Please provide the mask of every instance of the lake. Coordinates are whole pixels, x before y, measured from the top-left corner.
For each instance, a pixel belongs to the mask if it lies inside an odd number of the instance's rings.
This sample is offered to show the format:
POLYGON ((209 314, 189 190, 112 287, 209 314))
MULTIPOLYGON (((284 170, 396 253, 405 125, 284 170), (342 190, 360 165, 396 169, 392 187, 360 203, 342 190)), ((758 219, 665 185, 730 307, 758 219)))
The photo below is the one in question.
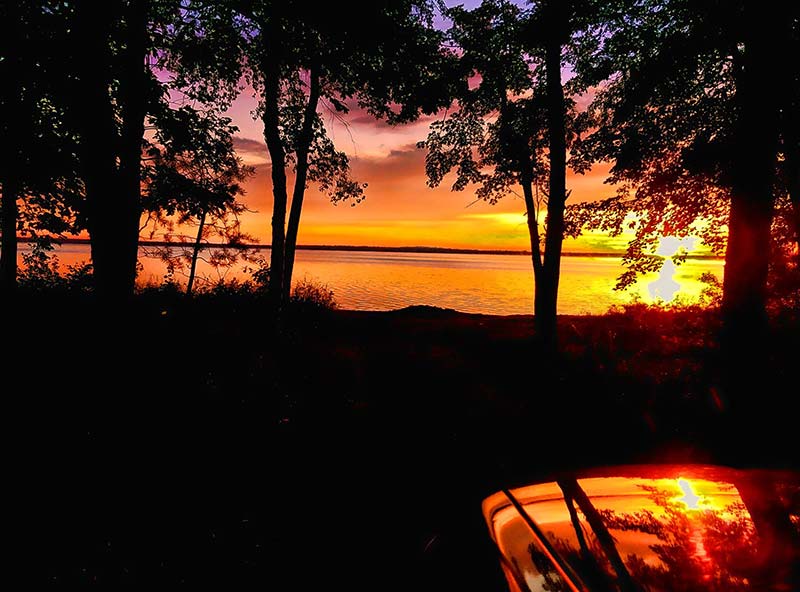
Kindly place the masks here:
MULTIPOLYGON (((331 289, 340 308, 360 310, 391 310, 413 305, 430 305, 473 313, 502 314, 530 314, 532 310, 533 284, 530 256, 514 254, 468 254, 298 250, 295 268, 295 280, 306 280, 325 284, 331 289)), ((645 302, 652 302, 658 298, 669 301, 676 296, 688 301, 697 299, 704 286, 698 279, 703 272, 711 272, 722 278, 723 260, 690 259, 676 268, 670 263, 662 273, 645 276, 633 288, 623 293, 612 290, 621 271, 621 260, 616 257, 570 256, 563 258, 558 309, 560 314, 597 314, 606 312, 611 306, 630 302, 635 295, 645 302)), ((140 250, 142 269, 139 280, 143 283, 161 283, 166 272, 165 263, 140 250)), ((64 265, 89 259, 89 245, 69 244, 56 248, 56 254, 64 265)), ((201 262, 198 266, 198 276, 209 279, 218 277, 213 269, 201 262)), ((226 273, 226 279, 246 277, 240 264, 226 273)), ((263 250, 258 255, 269 258, 269 250, 263 250)))

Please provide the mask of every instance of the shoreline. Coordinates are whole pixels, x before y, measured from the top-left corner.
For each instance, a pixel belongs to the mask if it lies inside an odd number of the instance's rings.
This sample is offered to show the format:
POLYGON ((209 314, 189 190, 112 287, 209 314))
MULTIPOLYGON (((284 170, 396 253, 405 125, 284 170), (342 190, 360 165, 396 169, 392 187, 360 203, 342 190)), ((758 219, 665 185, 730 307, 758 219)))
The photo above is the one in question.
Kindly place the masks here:
MULTIPOLYGON (((297 245, 296 250, 311 251, 369 252, 384 253, 392 253, 474 255, 505 255, 530 256, 531 252, 527 250, 501 249, 478 249, 420 246, 402 246, 398 247, 367 245, 297 245)), ((269 250, 272 245, 262 244, 239 244, 209 243, 201 245, 201 250, 217 248, 231 248, 241 250, 269 250)), ((620 258, 624 257, 624 252, 602 252, 570 251, 561 253, 563 257, 604 258, 620 258)), ((161 241, 139 240, 139 247, 172 247, 191 246, 190 242, 161 241)), ((57 245, 73 244, 82 245, 90 245, 90 240, 86 238, 61 238, 52 242, 57 245)), ((690 254, 685 258, 697 260, 725 260, 722 256, 703 254, 690 254)), ((28 237, 19 237, 17 241, 21 244, 28 244, 36 241, 28 237)), ((652 257, 665 258, 658 255, 652 257)))

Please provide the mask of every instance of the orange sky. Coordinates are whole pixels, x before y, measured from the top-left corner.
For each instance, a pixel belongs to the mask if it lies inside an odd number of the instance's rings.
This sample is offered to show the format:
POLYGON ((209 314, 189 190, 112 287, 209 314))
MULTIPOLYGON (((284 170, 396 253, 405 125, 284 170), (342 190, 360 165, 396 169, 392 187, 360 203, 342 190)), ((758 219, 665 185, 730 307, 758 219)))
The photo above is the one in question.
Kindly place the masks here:
MULTIPOLYGON (((425 151, 415 148, 417 142, 426 138, 431 117, 401 127, 392 127, 355 108, 346 118, 348 127, 330 117, 326 117, 326 126, 337 147, 350 155, 354 179, 368 184, 366 200, 353 208, 348 204, 333 205, 312 186, 306 193, 298 240, 300 244, 387 246, 423 246, 494 249, 530 249, 523 199, 510 194, 494 206, 482 201, 476 202, 472 187, 458 193, 449 190, 453 180, 450 176, 438 189, 427 188, 424 167, 425 151)), ((256 176, 246 184, 247 194, 243 199, 255 213, 243 217, 243 229, 263 243, 269 243, 272 200, 268 156, 264 142, 262 122, 253 120, 252 115, 257 103, 251 92, 244 92, 229 112, 239 129, 237 149, 247 163, 256 166, 256 176)), ((567 186, 572 192, 569 203, 601 199, 613 195, 613 189, 603 184, 609 166, 599 166, 583 176, 568 173, 567 186)), ((564 251, 581 252, 624 251, 629 237, 610 238, 600 233, 593 233, 575 240, 566 239, 564 251)), ((468 9, 475 8, 481 0, 444 0, 447 6, 462 5, 468 9)), ((445 28, 449 23, 438 15, 435 26, 445 28)))
MULTIPOLYGON (((415 148, 416 142, 425 138, 431 117, 409 125, 393 127, 355 109, 347 117, 349 128, 327 117, 326 124, 338 149, 343 150, 350 155, 354 178, 368 184, 366 200, 354 207, 345 203, 334 206, 312 186, 306 194, 299 238, 299 244, 329 244, 505 249, 528 249, 529 241, 522 199, 511 194, 493 206, 481 201, 477 202, 471 189, 460 192, 450 192, 451 177, 437 189, 427 188, 424 167, 425 151, 415 148)), ((260 121, 254 121, 251 114, 257 102, 246 92, 229 112, 240 129, 236 144, 238 152, 247 163, 256 166, 256 174, 246 185, 247 193, 243 200, 254 213, 243 217, 244 230, 258 238, 259 242, 268 243, 270 234, 271 192, 268 157, 260 121)), ((603 183, 609 167, 600 165, 585 176, 568 174, 568 189, 572 190, 570 202, 593 200, 610 196, 614 191, 603 183)), ((565 249, 571 251, 608 251, 624 248, 626 239, 612 239, 597 234, 576 240, 568 240, 565 249)))

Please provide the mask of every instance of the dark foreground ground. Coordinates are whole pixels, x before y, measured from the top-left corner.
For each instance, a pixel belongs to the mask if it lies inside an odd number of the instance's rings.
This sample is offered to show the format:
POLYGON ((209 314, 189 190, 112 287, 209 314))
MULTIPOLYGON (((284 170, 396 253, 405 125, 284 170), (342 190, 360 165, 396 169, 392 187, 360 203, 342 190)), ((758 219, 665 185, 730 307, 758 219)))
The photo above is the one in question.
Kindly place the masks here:
POLYGON ((223 589, 502 590, 504 585, 480 510, 481 499, 499 489, 573 468, 633 462, 712 462, 730 465, 794 466, 799 332, 795 324, 779 322, 769 343, 753 343, 758 371, 742 368, 732 382, 720 366, 713 315, 640 311, 636 314, 561 318, 562 355, 544 358, 532 338, 531 317, 492 317, 421 308, 388 313, 298 313, 281 344, 274 344, 259 305, 227 301, 176 306, 142 298, 132 309, 103 316, 84 303, 26 301, 13 317, 15 347, 4 363, 7 400, 21 401, 24 430, 12 452, 24 469, 26 537, 18 544, 29 562, 8 568, 32 582, 131 584, 147 589, 180 582, 223 589))

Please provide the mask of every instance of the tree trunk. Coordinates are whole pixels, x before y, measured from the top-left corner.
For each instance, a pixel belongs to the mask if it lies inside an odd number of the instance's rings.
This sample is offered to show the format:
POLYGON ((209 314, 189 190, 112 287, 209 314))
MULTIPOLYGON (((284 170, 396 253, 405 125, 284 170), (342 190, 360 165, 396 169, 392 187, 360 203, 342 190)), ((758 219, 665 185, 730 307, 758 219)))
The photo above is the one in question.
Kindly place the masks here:
POLYGON ((24 117, 22 95, 22 71, 19 52, 23 51, 21 35, 23 30, 18 6, 12 1, 7 7, 6 16, 10 22, 8 30, 11 34, 5 42, 5 47, 10 48, 3 74, 2 97, 2 147, 0 157, 4 160, 0 166, 4 173, 2 179, 2 222, 0 228, 2 235, 2 243, 0 247, 0 295, 9 300, 15 291, 17 282, 17 261, 18 251, 17 236, 18 200, 20 187, 18 175, 21 167, 19 151, 22 141, 20 126, 20 119, 24 117))
MULTIPOLYGON (((561 78, 561 35, 555 33, 552 39, 548 41, 545 52, 547 114, 550 170, 546 230, 542 280, 537 285, 535 301, 535 322, 538 335, 544 345, 553 352, 557 349, 557 307, 561 257, 564 232, 564 214, 566 198, 566 156, 565 101, 561 78)), ((559 8, 554 6, 550 8, 556 21, 554 24, 556 31, 563 29, 562 17, 558 12, 559 8)))
MULTIPOLYGON (((262 118, 264 126, 264 135, 271 160, 271 171, 273 202, 269 296, 273 315, 277 321, 282 317, 282 303, 284 279, 285 253, 285 237, 286 213, 288 197, 287 190, 285 151, 279 131, 280 66, 275 55, 267 54, 262 63, 262 73, 264 77, 264 112, 262 118)), ((263 34, 265 47, 270 47, 270 31, 266 27, 263 34)))
MULTIPOLYGON (((764 190, 771 192, 771 188, 762 187, 761 191, 741 187, 732 195, 723 285, 723 310, 727 337, 744 346, 749 340, 764 339, 767 325, 766 297, 772 214, 772 199, 758 199, 764 190)), ((758 347, 759 341, 751 341, 751 346, 758 347)))
POLYGON ((120 139, 119 184, 118 195, 113 195, 109 209, 113 219, 109 221, 116 230, 111 236, 114 265, 111 271, 114 294, 120 298, 130 297, 134 289, 138 256, 139 223, 141 214, 141 160, 146 111, 147 63, 147 44, 148 0, 130 0, 125 11, 126 29, 126 46, 122 56, 120 72, 120 100, 123 120, 120 139))
POLYGON ((283 294, 284 304, 288 303, 291 292, 291 285, 299 226, 309 167, 308 157, 311 143, 313 139, 313 125, 316 118, 316 111, 320 95, 320 83, 318 70, 313 66, 309 72, 310 80, 308 102, 306 106, 297 155, 296 175, 286 237, 283 282, 283 294))
POLYGON ((15 293, 17 280, 17 264, 18 248, 16 231, 18 213, 17 209, 18 187, 12 162, 6 161, 8 168, 2 182, 2 244, 0 248, 0 294, 5 298, 9 299, 15 293))
POLYGON ((80 133, 81 166, 86 198, 84 212, 89 232, 95 289, 99 297, 104 300, 111 297, 115 290, 113 269, 116 264, 111 247, 115 229, 109 204, 117 195, 117 183, 116 154, 118 139, 114 111, 110 95, 111 61, 109 36, 113 15, 111 4, 106 2, 95 4, 84 2, 77 5, 75 36, 76 57, 79 76, 77 82, 78 86, 73 94, 76 101, 73 106, 79 123, 80 133))
POLYGON ((533 193, 533 165, 527 140, 510 125, 513 116, 509 111, 509 102, 502 97, 500 111, 500 133, 501 141, 508 151, 506 157, 519 162, 520 168, 520 176, 519 181, 522 189, 526 211, 526 221, 528 230, 533 274, 533 284, 534 304, 543 274, 543 268, 537 206, 533 193))
POLYGON ((773 184, 775 175, 778 134, 778 108, 776 98, 766 92, 780 76, 775 63, 775 42, 770 39, 775 33, 772 26, 776 21, 775 9, 766 9, 760 4, 746 3, 745 16, 749 24, 745 31, 745 49, 742 69, 737 81, 738 120, 737 125, 737 152, 732 173, 732 192, 723 287, 724 344, 729 353, 734 355, 733 364, 738 365, 745 354, 762 351, 767 329, 766 300, 770 247, 770 234, 774 205, 773 184))
POLYGON ((530 163, 528 162, 525 170, 521 176, 521 182, 526 210, 526 218, 529 234, 533 272, 534 304, 534 315, 535 313, 535 304, 543 272, 540 241, 536 205, 533 196, 531 175, 530 174, 530 163))
POLYGON ((190 270, 187 284, 186 295, 191 297, 195 279, 197 262, 201 245, 207 212, 204 208, 200 217, 199 222, 198 230, 193 248, 190 270))

